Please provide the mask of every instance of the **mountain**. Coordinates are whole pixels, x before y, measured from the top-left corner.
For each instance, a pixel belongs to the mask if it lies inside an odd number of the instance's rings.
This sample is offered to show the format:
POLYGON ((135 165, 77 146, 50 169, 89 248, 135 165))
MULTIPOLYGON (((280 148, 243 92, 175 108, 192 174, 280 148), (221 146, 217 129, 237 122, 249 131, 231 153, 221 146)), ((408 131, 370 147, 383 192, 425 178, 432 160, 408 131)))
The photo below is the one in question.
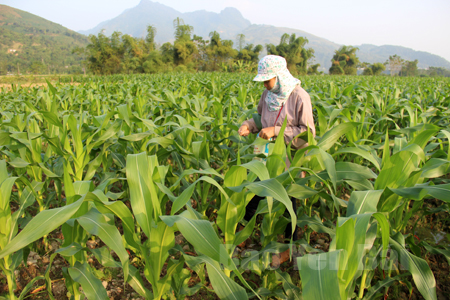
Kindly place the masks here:
POLYGON ((416 51, 412 49, 400 46, 386 45, 381 46, 377 46, 369 44, 364 44, 356 47, 360 48, 357 53, 357 54, 361 62, 368 62, 372 63, 377 62, 382 62, 386 61, 389 57, 391 55, 397 54, 402 58, 406 60, 413 61, 417 59, 419 61, 418 66, 420 68, 427 68, 430 66, 440 67, 444 67, 450 69, 450 62, 443 58, 437 55, 422 51, 416 51))
POLYGON ((115 18, 101 23, 92 29, 78 32, 86 35, 91 34, 95 35, 103 30, 107 36, 111 35, 114 31, 119 31, 124 34, 128 34, 135 37, 144 37, 146 34, 146 29, 149 24, 157 28, 157 34, 155 40, 158 44, 174 40, 174 31, 173 20, 180 17, 187 24, 193 26, 195 34, 204 38, 208 37, 210 32, 215 31, 219 32, 222 38, 228 39, 232 39, 245 28, 251 25, 250 21, 246 20, 238 10, 234 8, 226 8, 219 14, 203 10, 185 13, 178 12, 174 9, 159 3, 146 0, 142 0, 136 7, 126 10, 121 14, 115 18))
MULTIPOLYGON (((96 34, 104 30, 105 35, 111 35, 115 30, 137 37, 144 37, 146 33, 146 27, 151 24, 157 28, 156 42, 160 44, 174 40, 174 35, 173 19, 182 18, 186 24, 193 26, 195 34, 207 40, 210 32, 218 31, 223 39, 236 40, 236 35, 243 33, 247 43, 264 45, 270 43, 277 45, 281 37, 285 33, 306 37, 310 41, 306 46, 315 49, 315 63, 321 63, 321 70, 327 72, 331 64, 331 59, 335 52, 341 45, 301 30, 267 25, 256 25, 245 19, 236 8, 226 8, 219 13, 208 12, 203 10, 186 13, 181 13, 174 9, 159 3, 148 0, 142 0, 137 6, 126 10, 115 18, 101 23, 92 29, 79 32, 85 34, 96 34)), ((450 62, 441 57, 430 53, 419 51, 404 47, 387 45, 383 46, 367 45, 360 45, 357 54, 361 62, 384 62, 392 55, 396 54, 407 60, 419 60, 418 68, 425 68, 432 66, 450 68, 450 62)))
POLYGON ((79 57, 71 53, 75 47, 85 47, 88 43, 88 38, 85 36, 62 26, 27 12, 4 5, 0 5, 0 74, 5 74, 8 72, 17 73, 17 66, 22 73, 32 70, 37 73, 66 73, 71 71, 72 65, 76 64, 76 68, 80 69, 79 57))

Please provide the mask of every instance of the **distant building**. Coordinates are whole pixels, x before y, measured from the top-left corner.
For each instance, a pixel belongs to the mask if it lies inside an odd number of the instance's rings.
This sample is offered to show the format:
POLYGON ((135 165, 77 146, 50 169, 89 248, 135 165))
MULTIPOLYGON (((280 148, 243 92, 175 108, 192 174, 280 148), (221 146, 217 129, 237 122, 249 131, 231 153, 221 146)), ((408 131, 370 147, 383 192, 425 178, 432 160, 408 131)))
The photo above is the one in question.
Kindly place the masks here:
POLYGON ((14 53, 18 51, 15 49, 9 49, 8 52, 10 53, 14 53))

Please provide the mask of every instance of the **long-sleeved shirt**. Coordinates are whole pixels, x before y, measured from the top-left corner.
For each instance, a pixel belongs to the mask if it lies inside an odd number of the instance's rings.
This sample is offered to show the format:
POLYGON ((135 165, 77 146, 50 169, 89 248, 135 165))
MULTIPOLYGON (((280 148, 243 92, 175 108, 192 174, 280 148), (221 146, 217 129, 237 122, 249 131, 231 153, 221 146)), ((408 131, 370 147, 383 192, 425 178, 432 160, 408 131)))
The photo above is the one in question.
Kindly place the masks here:
MULTIPOLYGON (((265 90, 262 95, 258 105, 257 111, 261 116, 262 128, 271 127, 275 127, 275 136, 278 136, 279 132, 287 115, 287 125, 284 132, 284 139, 286 144, 290 143, 295 137, 309 128, 313 135, 315 136, 315 127, 313 118, 311 100, 309 95, 301 86, 296 86, 289 97, 281 111, 273 111, 269 111, 265 100, 268 90, 265 90), (278 119, 276 118, 280 112, 278 119)), ((255 133, 259 132, 259 131, 253 118, 243 122, 243 125, 247 125, 250 132, 255 133)), ((300 149, 307 146, 307 142, 302 139, 298 138, 292 142, 292 147, 295 149, 300 149)))

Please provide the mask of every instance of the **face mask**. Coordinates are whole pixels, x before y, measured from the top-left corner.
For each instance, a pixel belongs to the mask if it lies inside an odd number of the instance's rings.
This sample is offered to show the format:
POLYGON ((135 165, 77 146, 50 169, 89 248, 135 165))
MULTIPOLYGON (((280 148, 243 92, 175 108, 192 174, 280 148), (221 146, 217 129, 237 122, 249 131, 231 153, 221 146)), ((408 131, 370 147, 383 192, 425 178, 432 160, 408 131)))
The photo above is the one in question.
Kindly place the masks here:
POLYGON ((278 76, 276 77, 276 81, 273 88, 270 91, 270 92, 275 93, 279 92, 280 88, 280 86, 278 76))

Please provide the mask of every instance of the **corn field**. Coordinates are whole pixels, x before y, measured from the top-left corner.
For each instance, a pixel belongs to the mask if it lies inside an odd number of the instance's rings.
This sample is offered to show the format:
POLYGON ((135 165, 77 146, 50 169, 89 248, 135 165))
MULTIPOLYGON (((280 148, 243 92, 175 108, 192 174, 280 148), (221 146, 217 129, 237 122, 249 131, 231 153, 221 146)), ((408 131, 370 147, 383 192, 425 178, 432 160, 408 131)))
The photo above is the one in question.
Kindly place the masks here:
POLYGON ((421 238, 419 232, 427 223, 445 233, 449 227, 450 175, 450 81, 446 79, 311 76, 301 79, 312 100, 317 136, 306 133, 298 136, 310 143, 308 147, 295 151, 280 138, 275 141, 265 164, 254 159, 253 146, 269 142, 252 135, 244 138, 236 134, 239 126, 254 114, 264 86, 251 81, 252 75, 211 74, 91 77, 79 85, 50 84, 46 87, 2 89, 0 93, 0 269, 0 299, 114 299, 107 287, 111 278, 122 278, 117 299, 133 298, 140 299, 400 299, 402 293, 409 299, 449 299, 450 286, 440 287, 427 259, 432 255, 448 268, 450 261, 449 236, 437 244, 421 238), (46 257, 46 262, 39 261, 41 270, 23 283, 23 270, 27 269, 30 251, 46 257), (246 206, 255 195, 263 197, 253 218, 248 222, 243 219, 246 206), (285 240, 283 234, 288 224, 298 225, 300 240, 285 240), (290 258, 278 266, 273 258, 290 248, 290 258), (55 294, 56 283, 63 283, 64 291, 60 296, 55 294), (286 156, 292 164, 286 170, 286 156))

